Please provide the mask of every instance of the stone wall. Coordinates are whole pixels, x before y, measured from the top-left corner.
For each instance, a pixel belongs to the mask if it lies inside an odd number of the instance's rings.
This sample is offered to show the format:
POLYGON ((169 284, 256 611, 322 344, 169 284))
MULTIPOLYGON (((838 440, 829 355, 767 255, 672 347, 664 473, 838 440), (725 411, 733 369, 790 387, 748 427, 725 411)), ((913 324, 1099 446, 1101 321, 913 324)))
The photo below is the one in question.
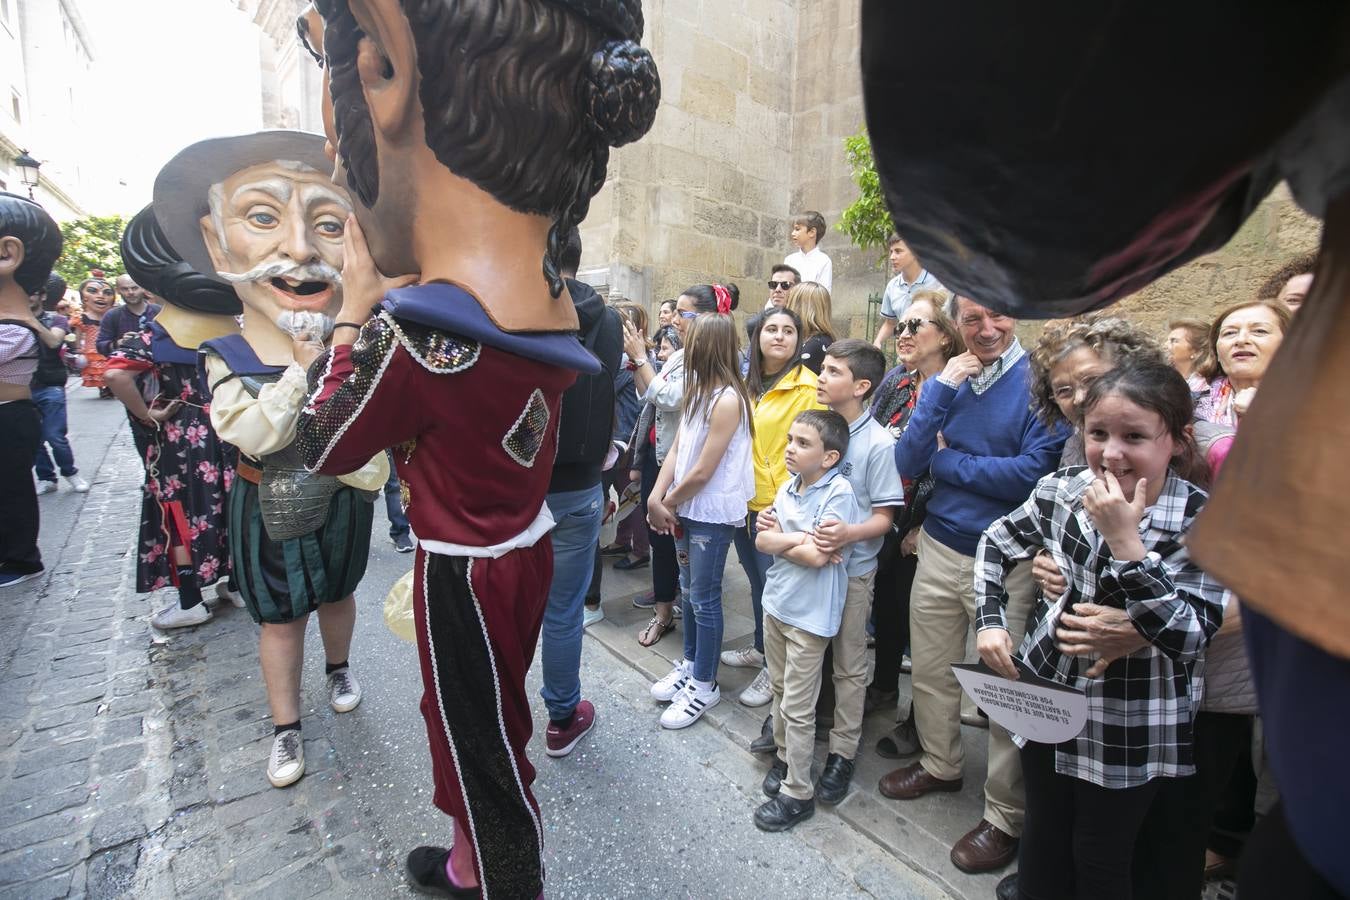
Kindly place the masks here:
POLYGON ((660 70, 664 97, 652 131, 641 142, 612 152, 609 181, 594 200, 583 230, 583 270, 588 280, 613 286, 626 296, 653 306, 692 284, 711 280, 732 281, 745 288, 747 309, 763 302, 768 266, 785 255, 792 158, 792 86, 798 11, 797 0, 746 0, 737 4, 715 0, 657 0, 644 4, 648 31, 644 43, 651 49, 660 70))

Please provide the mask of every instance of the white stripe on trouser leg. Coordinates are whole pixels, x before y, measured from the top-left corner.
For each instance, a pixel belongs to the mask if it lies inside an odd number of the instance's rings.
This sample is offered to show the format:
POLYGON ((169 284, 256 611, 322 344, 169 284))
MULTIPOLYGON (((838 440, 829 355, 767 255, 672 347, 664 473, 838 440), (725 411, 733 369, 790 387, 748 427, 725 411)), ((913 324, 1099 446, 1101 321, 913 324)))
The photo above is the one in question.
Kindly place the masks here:
POLYGON ((525 790, 508 736, 501 705, 501 688, 495 660, 495 653, 489 639, 480 604, 472 580, 473 567, 475 559, 470 557, 467 564, 466 581, 480 625, 492 668, 495 700, 499 729, 523 804, 529 813, 536 830, 537 847, 539 852, 539 869, 542 877, 544 866, 542 852, 542 829, 541 824, 525 790))

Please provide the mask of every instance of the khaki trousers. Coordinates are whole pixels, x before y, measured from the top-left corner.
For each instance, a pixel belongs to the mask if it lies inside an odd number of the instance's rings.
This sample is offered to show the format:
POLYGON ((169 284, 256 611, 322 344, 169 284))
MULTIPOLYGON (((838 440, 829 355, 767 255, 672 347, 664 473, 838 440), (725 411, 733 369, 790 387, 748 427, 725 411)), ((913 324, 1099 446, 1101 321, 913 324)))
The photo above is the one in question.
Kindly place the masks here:
POLYGON ((872 602, 875 574, 874 570, 864 575, 848 578, 846 598, 839 631, 832 640, 832 680, 834 692, 834 726, 830 732, 829 751, 850 760, 856 759, 861 738, 868 670, 866 628, 872 602))
MULTIPOLYGON (((975 622, 974 560, 933 539, 925 529, 918 540, 918 566, 911 596, 911 649, 914 716, 922 748, 920 763, 932 777, 950 781, 961 777, 964 759, 961 738, 960 712, 963 693, 950 666, 964 661, 968 635, 975 622)), ((991 721, 989 729, 988 771, 985 786, 985 819, 1009 835, 1020 836, 1025 807, 1019 752, 1006 730, 991 721)), ((1035 595, 1029 562, 1018 565, 1009 575, 1005 585, 1010 599, 1005 614, 1014 647, 1019 649, 1035 595)))
POLYGON ((831 640, 781 622, 767 612, 763 619, 764 649, 773 697, 771 713, 778 758, 786 762, 788 771, 781 785, 781 792, 794 799, 805 800, 813 797, 814 791, 811 770, 814 754, 815 708, 820 688, 823 655, 831 640))

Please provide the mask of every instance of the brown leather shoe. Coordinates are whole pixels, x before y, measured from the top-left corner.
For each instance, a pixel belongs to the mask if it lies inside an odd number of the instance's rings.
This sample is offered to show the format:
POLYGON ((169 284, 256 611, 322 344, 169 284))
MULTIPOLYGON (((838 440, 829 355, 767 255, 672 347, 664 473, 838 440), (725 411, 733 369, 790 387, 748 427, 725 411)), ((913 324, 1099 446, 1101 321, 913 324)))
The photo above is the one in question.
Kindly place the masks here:
POLYGON ((909 766, 894 770, 880 779, 879 790, 882 795, 892 799, 914 799, 932 792, 960 792, 963 786, 963 779, 947 780, 938 779, 928 773, 918 762, 909 766))
POLYGON ((959 869, 967 873, 976 874, 1001 869, 1013 861, 1017 855, 1019 839, 1005 833, 983 818, 977 826, 960 839, 952 849, 950 856, 951 862, 959 869))

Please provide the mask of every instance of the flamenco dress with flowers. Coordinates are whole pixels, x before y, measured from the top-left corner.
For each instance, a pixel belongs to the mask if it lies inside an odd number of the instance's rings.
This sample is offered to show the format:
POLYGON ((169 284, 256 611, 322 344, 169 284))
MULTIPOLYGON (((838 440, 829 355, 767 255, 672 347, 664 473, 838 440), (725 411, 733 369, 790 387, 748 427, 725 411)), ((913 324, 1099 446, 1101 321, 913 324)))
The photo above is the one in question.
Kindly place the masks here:
POLYGON ((131 424, 146 472, 137 557, 136 592, 144 593, 179 584, 181 574, 171 560, 170 548, 180 545, 189 548, 193 575, 202 586, 228 576, 228 558, 225 498, 234 474, 234 450, 220 441, 212 427, 199 373, 197 353, 177 346, 160 326, 152 321, 122 339, 108 360, 107 368, 133 371, 140 394, 152 410, 178 400, 180 409, 157 430, 133 419, 131 424))

